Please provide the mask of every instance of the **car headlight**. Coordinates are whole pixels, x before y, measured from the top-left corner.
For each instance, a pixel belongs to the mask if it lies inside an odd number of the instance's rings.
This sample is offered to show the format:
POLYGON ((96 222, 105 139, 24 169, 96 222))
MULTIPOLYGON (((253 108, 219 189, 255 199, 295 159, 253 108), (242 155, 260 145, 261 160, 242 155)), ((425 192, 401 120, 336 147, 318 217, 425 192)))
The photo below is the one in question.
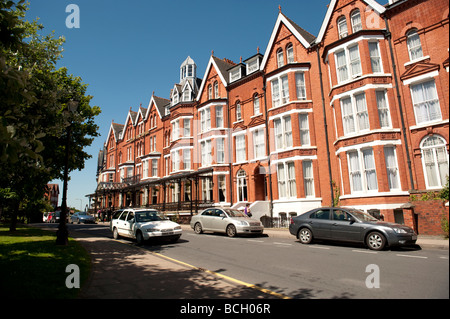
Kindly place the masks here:
POLYGON ((246 221, 237 221, 237 224, 243 226, 249 226, 249 223, 246 221))
POLYGON ((396 233, 401 234, 407 233, 404 229, 398 228, 393 228, 393 229, 396 233))
POLYGON ((181 226, 177 226, 173 229, 177 230, 181 229, 181 226))
POLYGON ((158 229, 154 228, 149 228, 145 230, 148 232, 153 232, 160 231, 158 229))

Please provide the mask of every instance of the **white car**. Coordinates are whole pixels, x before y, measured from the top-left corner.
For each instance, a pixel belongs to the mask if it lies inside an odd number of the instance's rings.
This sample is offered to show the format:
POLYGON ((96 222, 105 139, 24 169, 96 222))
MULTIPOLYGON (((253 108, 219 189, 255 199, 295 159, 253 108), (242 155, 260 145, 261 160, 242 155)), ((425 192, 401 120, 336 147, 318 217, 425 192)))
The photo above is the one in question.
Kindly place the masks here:
POLYGON ((180 225, 167 219, 164 215, 155 210, 149 209, 130 209, 124 209, 121 213, 114 216, 110 226, 113 233, 113 237, 117 240, 120 236, 136 239, 137 244, 140 245, 152 238, 163 238, 175 242, 182 236, 182 230, 180 225))

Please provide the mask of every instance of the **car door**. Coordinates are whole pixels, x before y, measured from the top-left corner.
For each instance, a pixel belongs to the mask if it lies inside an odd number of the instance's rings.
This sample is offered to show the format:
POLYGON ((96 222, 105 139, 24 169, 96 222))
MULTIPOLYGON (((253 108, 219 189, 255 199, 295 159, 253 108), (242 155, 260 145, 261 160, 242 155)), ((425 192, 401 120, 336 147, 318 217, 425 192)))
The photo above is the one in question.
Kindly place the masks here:
POLYGON ((227 217, 225 213, 220 209, 214 209, 213 213, 212 214, 213 218, 211 220, 211 226, 214 231, 224 232, 226 231, 226 227, 228 223, 227 217))
POLYGON ((332 222, 331 217, 331 210, 327 208, 322 208, 317 210, 311 214, 308 222, 312 229, 314 238, 327 239, 331 238, 331 226, 332 222))
POLYGON ((212 230, 213 220, 215 217, 213 216, 214 210, 215 209, 208 209, 204 211, 201 216, 201 221, 203 229, 204 230, 212 230))
POLYGON ((129 211, 129 212, 125 220, 124 229, 124 231, 128 237, 133 237, 135 236, 134 231, 135 215, 134 211, 129 211))
POLYGON ((117 221, 117 227, 119 235, 122 236, 128 237, 129 235, 129 233, 126 227, 127 225, 126 220, 127 214, 128 216, 129 211, 125 210, 120 216, 118 220, 117 221))
POLYGON ((332 216, 333 220, 331 230, 331 238, 336 240, 349 241, 358 241, 360 238, 362 227, 360 223, 356 222, 350 214, 346 210, 335 208, 337 209, 333 209, 333 213, 332 216))

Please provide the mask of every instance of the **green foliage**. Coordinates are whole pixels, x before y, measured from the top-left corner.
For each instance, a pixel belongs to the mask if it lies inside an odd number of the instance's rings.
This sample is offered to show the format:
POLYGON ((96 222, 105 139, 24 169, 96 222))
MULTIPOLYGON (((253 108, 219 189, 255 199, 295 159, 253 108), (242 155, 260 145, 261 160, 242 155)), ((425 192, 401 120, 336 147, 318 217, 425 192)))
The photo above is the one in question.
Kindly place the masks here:
POLYGON ((449 222, 448 220, 444 215, 441 219, 441 228, 444 233, 447 239, 449 236, 449 222))
POLYGON ((80 77, 69 74, 66 68, 56 69, 56 63, 62 56, 62 46, 65 41, 63 37, 55 37, 54 32, 47 35, 40 35, 43 26, 36 21, 25 21, 26 6, 23 1, 16 2, 5 0, 0 0, 0 98, 2 105, 0 112, 0 189, 18 195, 6 201, 6 209, 17 215, 19 209, 23 209, 30 203, 35 203, 43 197, 45 186, 50 180, 62 177, 64 168, 64 155, 68 137, 67 132, 71 132, 70 146, 69 171, 83 169, 85 160, 91 157, 84 151, 85 147, 91 145, 94 137, 98 136, 95 118, 100 112, 100 108, 89 104, 92 98, 86 95, 87 85, 83 83, 80 77), (68 104, 74 101, 79 104, 75 113, 68 112, 68 104))

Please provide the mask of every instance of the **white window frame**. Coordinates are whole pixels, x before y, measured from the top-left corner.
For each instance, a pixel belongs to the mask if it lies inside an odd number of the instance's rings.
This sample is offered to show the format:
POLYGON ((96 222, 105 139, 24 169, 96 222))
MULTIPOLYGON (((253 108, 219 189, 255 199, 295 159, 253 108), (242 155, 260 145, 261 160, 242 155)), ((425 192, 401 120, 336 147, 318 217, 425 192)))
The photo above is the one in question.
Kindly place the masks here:
MULTIPOLYGON (((435 79, 428 79, 425 81, 411 83, 410 87, 411 97, 412 100, 416 123, 418 125, 442 120, 442 115, 439 98, 436 86, 435 79), (416 101, 415 94, 413 89, 421 87, 421 90, 424 91, 424 85, 433 82, 433 90, 432 92, 434 96, 433 98, 429 97, 427 99, 420 101, 416 101), (425 112, 426 110, 426 117, 429 119, 422 120, 422 115, 419 114, 418 108, 424 104, 428 105, 431 101, 437 104, 435 110, 439 112, 435 114, 430 113, 430 108, 426 106, 425 112)), ((420 112, 423 113, 423 111, 420 112)))
POLYGON ((355 94, 341 98, 340 101, 343 128, 344 130, 344 136, 349 136, 353 135, 370 130, 370 121, 367 106, 367 101, 364 92, 360 92, 355 94), (357 98, 363 95, 364 101, 364 110, 358 110, 357 98), (351 106, 351 113, 344 113, 348 110, 344 106, 343 101, 348 101, 346 100, 350 100, 351 106), (354 130, 350 131, 348 125, 352 121, 354 130), (362 127, 362 123, 366 124, 368 127, 362 127), (365 121, 363 118, 363 116, 367 118, 365 121))
POLYGON ((246 161, 246 151, 245 138, 245 134, 240 134, 235 136, 235 145, 236 161, 237 163, 246 161))
POLYGON ((368 42, 369 50, 369 54, 371 62, 371 66, 372 72, 377 74, 382 73, 384 73, 382 61, 380 52, 379 41, 370 41, 368 42), (372 55, 373 51, 371 49, 371 44, 372 46, 375 45, 376 47, 376 54, 378 55, 372 55), (379 66, 379 70, 374 70, 374 65, 376 66, 378 65, 379 66))
POLYGON ((335 58, 336 68, 338 83, 344 83, 362 75, 362 68, 360 55, 359 50, 359 44, 357 43, 353 44, 352 44, 340 50, 335 52, 334 56, 335 58), (339 65, 339 60, 337 55, 344 54, 344 64, 339 65), (357 55, 353 60, 351 57, 351 52, 355 47, 357 51, 357 55), (343 73, 345 72, 345 78, 341 74, 340 70, 345 70, 343 73), (358 68, 358 72, 354 72, 354 68, 358 68))
POLYGON ((347 151, 347 155, 349 176, 351 189, 351 194, 356 194, 371 193, 378 192, 378 178, 376 170, 375 158, 374 153, 372 148, 364 148, 360 149, 347 151), (375 183, 376 188, 368 189, 371 185, 368 181, 368 175, 373 173, 375 174, 375 183), (355 189, 355 185, 353 177, 359 175, 360 181, 361 189, 355 189), (369 163, 365 162, 364 158, 364 154, 370 152, 373 161, 369 163), (352 154, 356 154, 356 161, 354 162, 350 160, 352 154), (357 167, 352 167, 352 163, 357 164, 357 167), (365 164, 371 164, 370 167, 365 164))
POLYGON ((306 198, 315 197, 314 180, 314 173, 313 164, 312 160, 303 160, 302 163, 303 172, 304 186, 304 190, 305 196, 306 198), (307 192, 309 188, 310 192, 307 192), (308 174, 310 173, 311 175, 308 174))
POLYGON ((384 146, 384 152, 386 167, 386 172, 390 191, 396 190, 400 190, 401 188, 399 174, 398 164, 396 152, 396 147, 393 145, 388 145, 384 146), (388 155, 392 155, 392 161, 388 161, 388 155))
POLYGON ((407 39, 407 46, 408 52, 410 59, 410 61, 415 61, 421 59, 423 56, 423 49, 418 31, 415 29, 409 31, 406 35, 407 39), (415 38, 418 42, 418 45, 414 46, 412 46, 412 42, 415 38))
POLYGON ((263 158, 265 155, 265 138, 264 129, 260 128, 258 129, 253 130, 252 135, 253 143, 254 159, 263 158))
POLYGON ((359 31, 362 30, 362 24, 360 11, 358 8, 351 13, 351 18, 350 16, 352 27, 352 32, 354 33, 359 31))
POLYGON ((348 28, 346 18, 344 15, 337 20, 338 31, 339 39, 341 39, 347 36, 348 36, 348 28))
POLYGON ((422 157, 422 163, 425 181, 426 187, 428 189, 439 189, 445 186, 446 181, 445 176, 441 176, 439 168, 440 163, 446 164, 447 168, 446 170, 448 173, 449 161, 449 155, 446 146, 447 143, 443 137, 439 135, 435 134, 433 135, 429 135, 422 139, 420 146, 422 157), (426 156, 425 152, 429 152, 427 151, 431 151, 432 166, 434 166, 433 170, 434 178, 436 179, 437 185, 430 185, 430 178, 429 174, 427 170, 427 163, 429 167, 430 166, 426 161, 426 156), (436 144, 429 146, 424 146, 426 141, 431 138, 435 138, 440 140, 441 144, 436 144), (440 160, 438 152, 440 153, 441 158, 440 160))
POLYGON ((282 116, 274 119, 275 146, 275 149, 278 150, 288 149, 293 147, 292 128, 292 121, 290 113, 289 115, 282 116), (290 124, 290 128, 289 130, 288 124, 290 124))

